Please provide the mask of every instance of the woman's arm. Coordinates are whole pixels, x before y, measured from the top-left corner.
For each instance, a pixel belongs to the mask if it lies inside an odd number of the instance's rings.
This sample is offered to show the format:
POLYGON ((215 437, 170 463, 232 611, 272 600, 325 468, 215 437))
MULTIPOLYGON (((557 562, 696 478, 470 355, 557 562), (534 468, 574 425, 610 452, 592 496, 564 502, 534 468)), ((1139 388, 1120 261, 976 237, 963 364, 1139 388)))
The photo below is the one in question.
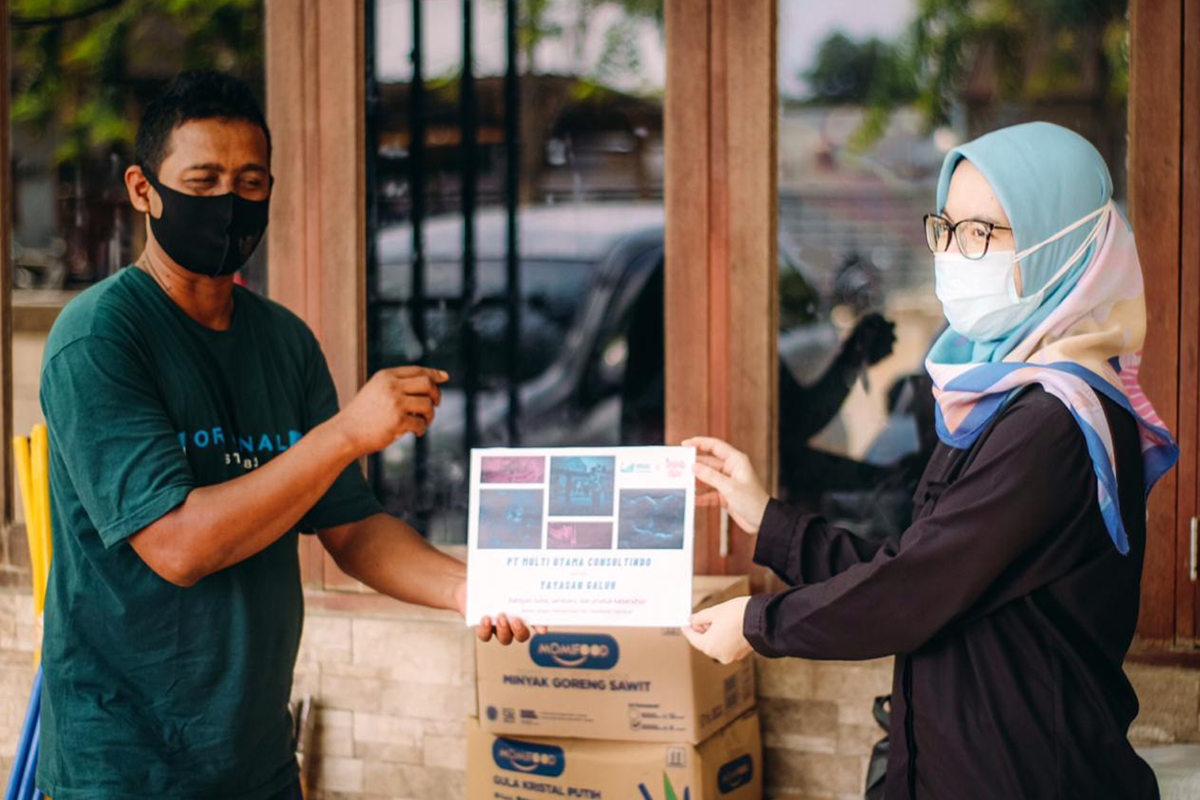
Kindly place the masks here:
POLYGON ((781 580, 791 586, 802 586, 822 582, 856 565, 871 561, 882 546, 884 542, 867 540, 844 529, 830 524, 821 516, 802 512, 773 498, 769 503, 763 517, 755 548, 754 563, 770 568, 781 580))
POLYGON ((772 595, 757 595, 750 600, 744 615, 744 636, 762 655, 833 659, 865 659, 917 650, 956 618, 964 616, 986 596, 992 608, 1065 574, 1073 565, 1060 559, 1043 559, 1024 565, 1020 583, 1005 582, 1002 575, 1038 541, 1075 527, 1083 515, 1097 515, 1094 474, 1083 436, 1068 411, 1055 398, 1035 391, 1013 405, 995 426, 967 471, 943 492, 934 510, 907 530, 899 542, 886 542, 869 561, 852 567, 824 581, 772 595))

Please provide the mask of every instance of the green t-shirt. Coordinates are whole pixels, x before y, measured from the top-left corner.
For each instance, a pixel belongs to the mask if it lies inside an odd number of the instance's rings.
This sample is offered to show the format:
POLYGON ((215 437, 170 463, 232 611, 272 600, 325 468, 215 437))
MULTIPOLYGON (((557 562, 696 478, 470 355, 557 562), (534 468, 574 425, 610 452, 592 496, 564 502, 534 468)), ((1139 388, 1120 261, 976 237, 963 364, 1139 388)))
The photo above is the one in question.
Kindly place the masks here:
MULTIPOLYGON (((295 529, 249 559, 182 589, 162 579, 142 561, 126 540, 182 503, 192 488, 226 482, 262 465, 337 411, 337 396, 320 346, 304 323, 281 306, 235 286, 231 329, 217 332, 192 320, 139 268, 128 268, 84 292, 66 307, 49 335, 41 377, 41 399, 50 434, 54 552, 47 596, 39 788, 57 800, 136 798, 265 798, 282 789, 297 775, 287 707, 304 612, 295 529)), ((302 520, 298 530, 318 530, 362 519, 381 510, 356 464, 350 466, 302 520)))

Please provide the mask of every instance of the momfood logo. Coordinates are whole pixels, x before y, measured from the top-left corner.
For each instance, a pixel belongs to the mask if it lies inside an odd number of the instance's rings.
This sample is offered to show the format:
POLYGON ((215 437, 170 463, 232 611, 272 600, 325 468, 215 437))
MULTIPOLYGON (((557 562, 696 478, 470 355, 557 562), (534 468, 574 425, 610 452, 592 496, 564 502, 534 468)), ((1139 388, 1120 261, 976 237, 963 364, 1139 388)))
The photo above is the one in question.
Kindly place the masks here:
POLYGON ((721 794, 727 794, 751 782, 754 775, 754 763, 752 757, 748 754, 731 761, 722 766, 718 773, 718 786, 721 794))
POLYGON ((530 642, 530 655, 535 664, 543 667, 558 668, 607 670, 615 666, 619 659, 619 647, 617 642, 612 636, 601 634, 550 633, 542 635, 535 635, 530 642))
POLYGON ((554 778, 561 776, 565 768, 564 751, 559 747, 519 741, 499 737, 493 744, 493 756, 495 764, 503 770, 554 778))

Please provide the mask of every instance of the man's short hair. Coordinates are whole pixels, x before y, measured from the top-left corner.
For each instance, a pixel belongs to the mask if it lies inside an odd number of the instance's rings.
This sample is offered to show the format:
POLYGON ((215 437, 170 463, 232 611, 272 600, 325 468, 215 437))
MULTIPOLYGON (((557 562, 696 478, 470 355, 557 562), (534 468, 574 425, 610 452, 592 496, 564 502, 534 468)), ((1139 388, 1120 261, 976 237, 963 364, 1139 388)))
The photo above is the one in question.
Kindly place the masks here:
POLYGON ((271 146, 270 132, 260 107, 248 86, 236 77, 211 70, 194 70, 181 73, 169 82, 160 95, 150 102, 142 117, 135 142, 134 155, 136 164, 157 173, 167 154, 171 135, 176 128, 188 121, 203 119, 244 120, 258 125, 265 134, 269 154, 271 146))

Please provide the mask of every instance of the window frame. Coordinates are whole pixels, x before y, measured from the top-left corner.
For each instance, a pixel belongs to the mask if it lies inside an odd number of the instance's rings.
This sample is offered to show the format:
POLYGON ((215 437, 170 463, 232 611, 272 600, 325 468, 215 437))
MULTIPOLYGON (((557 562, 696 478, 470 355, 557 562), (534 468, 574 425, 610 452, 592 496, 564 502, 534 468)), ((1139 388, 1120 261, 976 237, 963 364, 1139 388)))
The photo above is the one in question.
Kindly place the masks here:
POLYGON ((1198 408, 1200 328, 1200 243, 1194 226, 1184 226, 1184 220, 1200 217, 1200 199, 1196 184, 1200 177, 1200 116, 1195 87, 1200 81, 1200 63, 1195 52, 1200 43, 1200 21, 1195 4, 1184 0, 1130 0, 1131 71, 1129 101, 1129 217, 1136 234, 1145 281, 1149 331, 1144 350, 1143 386, 1170 430, 1174 431, 1181 448, 1179 465, 1156 486, 1148 507, 1147 545, 1143 571, 1141 611, 1135 654, 1170 654, 1200 665, 1197 641, 1200 594, 1190 574, 1191 520, 1198 515, 1198 408))
MULTIPOLYGON (((13 527, 15 515, 13 496, 14 483, 13 468, 13 417, 12 324, 13 307, 12 298, 13 267, 12 262, 12 232, 14 212, 13 197, 13 162, 11 148, 10 82, 9 11, 9 0, 0 0, 0 73, 4 78, 0 83, 0 389, 3 393, 0 403, 0 501, 0 523, 4 527, 4 540, 11 541, 8 531, 13 527)), ((8 548, 0 547, 0 553, 8 548)))

